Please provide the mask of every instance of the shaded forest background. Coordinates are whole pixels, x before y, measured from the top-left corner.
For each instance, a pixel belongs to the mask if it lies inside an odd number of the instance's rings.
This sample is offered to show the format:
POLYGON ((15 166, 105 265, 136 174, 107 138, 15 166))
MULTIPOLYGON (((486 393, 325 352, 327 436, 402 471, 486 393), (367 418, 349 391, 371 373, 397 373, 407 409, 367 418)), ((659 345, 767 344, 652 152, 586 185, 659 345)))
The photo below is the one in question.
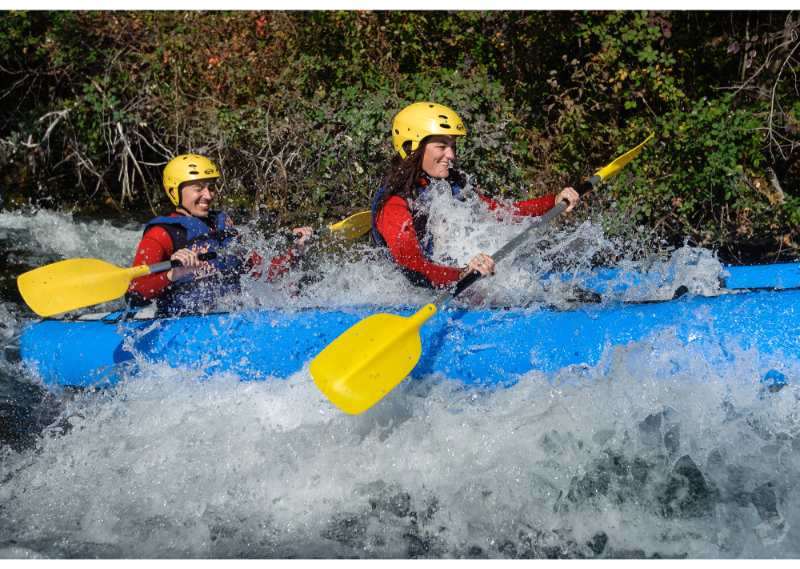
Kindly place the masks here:
POLYGON ((209 155, 222 167, 224 205, 286 225, 332 221, 367 207, 392 154, 389 129, 392 116, 407 103, 430 99, 454 107, 465 121, 470 135, 459 147, 459 167, 476 175, 486 194, 519 198, 550 193, 585 176, 655 131, 657 140, 606 189, 591 196, 584 211, 599 217, 611 234, 642 226, 668 242, 710 246, 729 262, 800 258, 800 14, 789 12, 329 12, 44 12, 0 12, 0 208, 43 206, 97 215, 146 217, 169 207, 160 185, 161 168, 172 155, 190 151, 209 155))

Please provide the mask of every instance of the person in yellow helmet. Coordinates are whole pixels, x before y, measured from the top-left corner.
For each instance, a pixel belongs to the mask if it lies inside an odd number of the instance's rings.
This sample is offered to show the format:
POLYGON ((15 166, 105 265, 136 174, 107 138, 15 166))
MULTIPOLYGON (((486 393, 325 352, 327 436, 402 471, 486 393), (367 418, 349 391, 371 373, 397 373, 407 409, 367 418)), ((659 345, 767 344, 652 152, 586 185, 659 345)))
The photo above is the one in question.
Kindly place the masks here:
MULTIPOLYGON (((152 274, 133 280, 129 288, 127 298, 134 307, 155 300, 159 314, 170 315, 192 312, 211 305, 213 299, 239 289, 239 277, 246 272, 259 272, 263 260, 257 253, 251 252, 248 259, 243 259, 227 250, 236 235, 231 220, 227 213, 212 210, 216 192, 215 182, 221 177, 218 167, 206 157, 194 154, 184 154, 171 159, 163 171, 163 188, 176 210, 150 220, 145 227, 142 239, 138 245, 132 266, 157 263, 168 259, 179 261, 181 265, 166 272, 152 274), (216 255, 213 259, 201 260, 199 254, 212 252, 216 255)), ((284 272, 295 263, 312 231, 308 226, 291 230, 298 238, 294 246, 284 255, 272 258, 266 277, 271 279, 284 272)))
MULTIPOLYGON (((494 260, 484 252, 477 253, 464 268, 433 262, 433 241, 427 229, 427 213, 423 204, 429 188, 434 181, 448 183, 454 199, 466 199, 464 175, 452 168, 456 157, 456 139, 467 135, 463 121, 453 109, 433 102, 416 102, 402 109, 394 118, 392 125, 392 142, 397 153, 372 200, 372 227, 371 236, 373 243, 388 250, 391 257, 413 284, 434 288, 446 287, 474 270, 484 275, 495 274, 494 260)), ((572 187, 565 187, 558 194, 504 205, 478 192, 477 197, 491 210, 508 207, 517 215, 540 216, 562 200, 569 202, 566 211, 572 210, 579 201, 579 195, 572 187)))

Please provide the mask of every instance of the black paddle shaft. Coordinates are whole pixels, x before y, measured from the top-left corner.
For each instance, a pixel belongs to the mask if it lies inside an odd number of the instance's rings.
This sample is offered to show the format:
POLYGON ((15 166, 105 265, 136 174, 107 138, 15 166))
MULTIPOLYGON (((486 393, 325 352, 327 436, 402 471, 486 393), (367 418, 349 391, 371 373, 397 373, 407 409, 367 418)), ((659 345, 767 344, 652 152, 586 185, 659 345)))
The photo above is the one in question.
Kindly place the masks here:
MULTIPOLYGON (((171 269, 183 266, 181 262, 177 260, 168 260, 150 265, 150 274, 167 271, 171 269)), ((207 261, 215 259, 217 256, 217 252, 210 252, 202 253, 198 255, 198 260, 203 261, 207 261)))
MULTIPOLYGON (((525 229, 499 249, 492 257, 495 262, 499 262, 518 246, 527 240, 531 232, 543 226, 559 215, 569 206, 567 200, 562 200, 525 229)), ((457 282, 452 292, 441 293, 434 302, 438 307, 457 296, 470 286, 480 279, 481 275, 480 271, 472 271, 457 282)), ((602 180, 601 176, 595 175, 580 184, 576 190, 581 197, 595 188, 602 180)))
MULTIPOLYGON (((199 261, 209 261, 217 258, 217 253, 212 251, 213 252, 209 252, 201 253, 197 255, 199 261)), ((170 263, 173 268, 179 267, 183 266, 181 262, 177 260, 171 260, 170 263)))

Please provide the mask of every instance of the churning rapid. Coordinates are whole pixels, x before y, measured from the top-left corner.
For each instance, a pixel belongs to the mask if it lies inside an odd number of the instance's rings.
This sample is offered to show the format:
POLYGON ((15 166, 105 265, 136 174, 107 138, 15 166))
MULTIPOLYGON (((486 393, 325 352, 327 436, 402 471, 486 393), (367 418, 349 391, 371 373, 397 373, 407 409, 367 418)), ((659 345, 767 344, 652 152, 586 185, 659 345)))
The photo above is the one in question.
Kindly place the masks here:
MULTIPOLYGON (((13 290, 17 273, 64 258, 95 257, 123 266, 130 264, 140 227, 83 220, 56 211, 0 212, 0 346, 0 558, 81 557, 451 557, 504 558, 549 557, 800 557, 800 473, 799 361, 726 345, 712 367, 706 355, 677 341, 670 332, 606 350, 598 366, 570 366, 549 374, 530 372, 508 389, 465 388, 456 378, 433 376, 408 379, 371 411, 355 417, 341 414, 316 389, 306 367, 287 381, 242 382, 231 374, 206 375, 195 369, 148 364, 112 390, 50 393, 20 361, 14 338, 34 317, 13 290), (788 381, 782 389, 771 389, 763 380, 768 371, 788 381)), ((679 284, 693 293, 714 294, 721 266, 709 251, 687 247, 669 251, 642 239, 609 240, 597 223, 586 221, 564 230, 545 229, 498 267, 498 275, 476 285, 465 303, 579 309, 575 286, 541 284, 544 273, 609 265, 669 273, 670 287, 628 291, 623 298, 603 298, 601 302, 669 298, 679 284)), ((229 308, 418 304, 431 300, 428 293, 413 288, 384 258, 362 243, 340 251, 321 242, 307 264, 278 282, 249 281, 229 308)), ((510 218, 497 223, 469 202, 438 202, 434 192, 429 221, 435 235, 450 235, 449 246, 437 245, 438 254, 462 265, 478 250, 493 252, 522 227, 510 218)), ((243 226, 243 245, 271 253, 283 246, 279 239, 258 234, 255 226, 243 226)))

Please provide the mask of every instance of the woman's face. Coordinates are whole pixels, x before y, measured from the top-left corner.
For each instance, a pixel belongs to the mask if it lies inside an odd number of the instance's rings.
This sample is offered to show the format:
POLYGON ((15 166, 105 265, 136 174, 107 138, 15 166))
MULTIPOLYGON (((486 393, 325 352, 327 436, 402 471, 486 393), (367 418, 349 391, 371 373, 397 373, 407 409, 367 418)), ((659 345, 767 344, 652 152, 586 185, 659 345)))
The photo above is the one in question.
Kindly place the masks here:
POLYGON ((187 182, 181 186, 180 190, 181 200, 181 206, 185 209, 192 215, 198 217, 207 217, 216 192, 213 179, 209 180, 198 180, 187 182))
POLYGON ((449 174, 449 170, 455 158, 455 142, 454 138, 447 136, 434 136, 425 146, 422 162, 422 168, 431 178, 447 178, 449 174))

